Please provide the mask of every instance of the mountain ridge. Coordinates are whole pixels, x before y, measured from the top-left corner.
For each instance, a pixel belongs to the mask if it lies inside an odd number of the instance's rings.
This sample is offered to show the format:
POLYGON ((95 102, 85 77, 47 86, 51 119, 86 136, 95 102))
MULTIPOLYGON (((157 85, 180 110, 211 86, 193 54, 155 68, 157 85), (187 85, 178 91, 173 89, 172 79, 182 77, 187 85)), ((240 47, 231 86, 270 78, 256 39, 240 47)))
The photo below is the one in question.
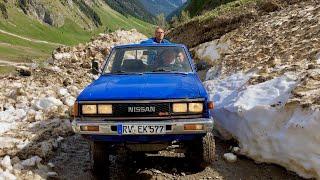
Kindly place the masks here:
POLYGON ((156 16, 162 13, 166 16, 168 15, 175 10, 183 5, 186 1, 187 0, 139 0, 149 12, 156 16))

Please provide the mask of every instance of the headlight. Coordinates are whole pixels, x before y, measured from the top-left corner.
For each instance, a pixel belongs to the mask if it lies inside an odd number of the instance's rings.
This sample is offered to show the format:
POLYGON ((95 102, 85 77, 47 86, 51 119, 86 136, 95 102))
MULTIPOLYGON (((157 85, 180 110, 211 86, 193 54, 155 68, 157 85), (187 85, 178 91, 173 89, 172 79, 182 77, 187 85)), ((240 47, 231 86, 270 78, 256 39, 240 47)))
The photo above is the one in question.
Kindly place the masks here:
POLYGON ((188 109, 187 103, 173 103, 173 112, 176 113, 185 113, 189 110, 188 109))
POLYGON ((97 106, 95 105, 84 105, 80 106, 82 107, 82 114, 93 115, 93 114, 97 114, 97 106))
POLYGON ((194 113, 199 113, 203 112, 203 103, 189 103, 189 112, 194 113))
POLYGON ((112 105, 98 105, 98 114, 112 114, 112 105))

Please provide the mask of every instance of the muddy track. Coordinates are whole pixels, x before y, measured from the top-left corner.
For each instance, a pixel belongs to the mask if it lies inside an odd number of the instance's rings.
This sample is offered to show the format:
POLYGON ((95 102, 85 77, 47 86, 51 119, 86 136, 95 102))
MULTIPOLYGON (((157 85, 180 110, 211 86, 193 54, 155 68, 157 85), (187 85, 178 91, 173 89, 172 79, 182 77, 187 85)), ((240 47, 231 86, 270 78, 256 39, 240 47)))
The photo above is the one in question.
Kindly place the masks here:
MULTIPOLYGON (((273 165, 261 164, 257 164, 253 161, 245 157, 240 156, 238 161, 234 163, 227 163, 222 157, 227 151, 232 144, 232 142, 227 142, 217 139, 216 145, 217 149, 216 161, 209 167, 203 168, 188 161, 179 154, 176 154, 172 152, 165 152, 157 155, 149 156, 132 156, 129 161, 122 164, 113 164, 111 168, 118 167, 113 173, 119 173, 126 179, 208 179, 259 179, 263 180, 278 179, 291 179, 295 180, 302 179, 281 167, 273 165)), ((60 147, 55 153, 49 161, 56 165, 54 170, 59 174, 58 179, 101 179, 101 177, 96 177, 92 172, 90 168, 89 151, 89 143, 79 135, 74 135, 66 138, 62 143, 60 147)), ((117 179, 119 174, 111 174, 112 179, 117 179)), ((114 160, 116 156, 110 156, 110 160, 114 160)))

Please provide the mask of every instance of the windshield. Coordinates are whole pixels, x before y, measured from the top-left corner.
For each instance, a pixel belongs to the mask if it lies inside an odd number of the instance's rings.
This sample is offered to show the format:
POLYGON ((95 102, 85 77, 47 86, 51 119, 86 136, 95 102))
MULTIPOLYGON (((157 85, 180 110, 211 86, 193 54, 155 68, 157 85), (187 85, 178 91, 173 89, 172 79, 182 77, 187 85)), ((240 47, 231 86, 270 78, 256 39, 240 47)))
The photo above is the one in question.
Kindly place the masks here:
POLYGON ((120 74, 123 73, 143 73, 166 72, 180 72, 187 73, 192 71, 190 64, 188 60, 185 52, 183 48, 179 47, 140 47, 138 48, 128 48, 114 49, 110 55, 108 63, 104 69, 104 73, 120 74))

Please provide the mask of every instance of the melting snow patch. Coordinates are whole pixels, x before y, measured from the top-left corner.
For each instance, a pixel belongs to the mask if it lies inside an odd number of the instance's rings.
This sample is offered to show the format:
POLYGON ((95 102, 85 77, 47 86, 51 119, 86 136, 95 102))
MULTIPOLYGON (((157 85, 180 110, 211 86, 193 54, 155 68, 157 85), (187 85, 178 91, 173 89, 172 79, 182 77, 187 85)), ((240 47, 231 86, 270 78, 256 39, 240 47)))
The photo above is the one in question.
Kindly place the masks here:
POLYGON ((205 83, 211 98, 216 103, 216 107, 212 112, 217 124, 221 126, 233 135, 239 141, 241 149, 241 153, 250 157, 258 161, 265 162, 276 163, 296 172, 300 175, 306 178, 316 177, 320 179, 320 158, 319 154, 320 144, 320 110, 305 110, 295 105, 285 105, 289 98, 292 90, 296 85, 296 77, 287 75, 282 76, 263 83, 249 86, 246 84, 249 79, 250 75, 242 74, 236 74, 225 79, 211 80, 205 83))

